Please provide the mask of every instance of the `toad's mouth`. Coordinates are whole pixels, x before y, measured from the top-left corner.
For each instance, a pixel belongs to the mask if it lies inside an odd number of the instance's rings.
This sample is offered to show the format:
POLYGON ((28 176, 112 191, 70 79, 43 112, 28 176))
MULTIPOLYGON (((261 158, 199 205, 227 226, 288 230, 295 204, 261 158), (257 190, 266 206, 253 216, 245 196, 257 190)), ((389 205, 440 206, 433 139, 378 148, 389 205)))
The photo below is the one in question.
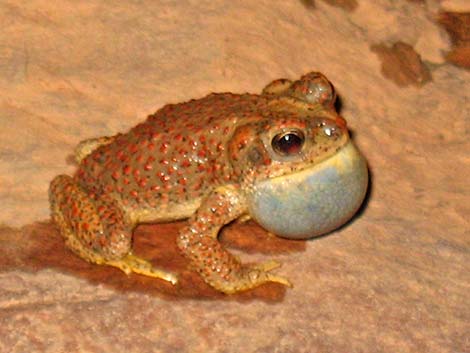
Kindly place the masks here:
POLYGON ((368 182, 368 172, 365 160, 350 140, 332 156, 313 166, 291 174, 277 177, 257 183, 253 192, 247 196, 250 213, 255 220, 268 230, 280 236, 295 239, 304 239, 324 234, 337 228, 349 220, 361 205, 366 193, 368 182))

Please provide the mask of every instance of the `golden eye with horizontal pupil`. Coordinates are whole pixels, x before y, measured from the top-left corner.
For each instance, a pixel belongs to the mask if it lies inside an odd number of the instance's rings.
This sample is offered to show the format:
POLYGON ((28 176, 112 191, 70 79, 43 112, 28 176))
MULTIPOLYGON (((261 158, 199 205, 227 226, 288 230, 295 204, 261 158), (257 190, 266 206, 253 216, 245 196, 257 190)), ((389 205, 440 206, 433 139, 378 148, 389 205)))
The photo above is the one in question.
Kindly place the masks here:
POLYGON ((273 138, 271 143, 274 151, 284 156, 296 154, 300 152, 303 146, 305 139, 304 134, 300 131, 294 130, 292 131, 288 131, 278 134, 273 138))

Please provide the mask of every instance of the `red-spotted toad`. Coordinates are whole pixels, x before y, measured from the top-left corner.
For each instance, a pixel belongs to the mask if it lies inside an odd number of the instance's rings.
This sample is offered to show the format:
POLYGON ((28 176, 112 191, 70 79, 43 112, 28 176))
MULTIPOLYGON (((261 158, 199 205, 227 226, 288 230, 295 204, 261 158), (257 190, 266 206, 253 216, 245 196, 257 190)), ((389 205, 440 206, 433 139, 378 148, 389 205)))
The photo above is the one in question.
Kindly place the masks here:
POLYGON ((345 121, 334 110, 335 93, 329 81, 321 74, 312 72, 294 82, 284 79, 273 81, 259 94, 214 94, 184 103, 166 105, 127 133, 84 141, 77 148, 76 157, 80 167, 74 176, 60 175, 53 180, 50 187, 52 217, 70 249, 87 261, 115 266, 127 273, 134 272, 163 279, 176 284, 176 275, 154 267, 148 262, 132 254, 132 235, 134 227, 140 222, 163 222, 189 218, 187 225, 180 230, 177 245, 192 266, 208 284, 225 293, 232 293, 252 288, 266 282, 275 282, 290 285, 287 279, 270 272, 280 264, 273 261, 251 266, 245 265, 221 246, 216 237, 222 226, 240 217, 252 217, 266 229, 280 236, 289 238, 304 239, 328 232, 344 224, 356 211, 362 202, 367 188, 368 174, 365 161, 350 140, 345 121))

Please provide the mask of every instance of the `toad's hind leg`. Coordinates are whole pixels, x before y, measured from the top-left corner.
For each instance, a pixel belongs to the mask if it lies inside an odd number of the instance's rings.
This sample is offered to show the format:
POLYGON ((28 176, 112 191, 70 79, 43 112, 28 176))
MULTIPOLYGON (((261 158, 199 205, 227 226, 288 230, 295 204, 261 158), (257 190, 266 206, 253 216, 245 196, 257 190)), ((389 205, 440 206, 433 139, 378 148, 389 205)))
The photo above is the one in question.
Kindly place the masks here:
POLYGON ((102 197, 95 200, 89 197, 71 177, 65 175, 61 175, 52 180, 49 192, 52 218, 59 229, 61 234, 65 239, 66 245, 74 252, 82 258, 92 263, 109 265, 119 268, 127 274, 133 272, 165 280, 174 284, 178 281, 173 274, 153 267, 151 263, 136 256, 131 253, 132 239, 132 225, 127 223, 124 214, 115 201, 102 197))

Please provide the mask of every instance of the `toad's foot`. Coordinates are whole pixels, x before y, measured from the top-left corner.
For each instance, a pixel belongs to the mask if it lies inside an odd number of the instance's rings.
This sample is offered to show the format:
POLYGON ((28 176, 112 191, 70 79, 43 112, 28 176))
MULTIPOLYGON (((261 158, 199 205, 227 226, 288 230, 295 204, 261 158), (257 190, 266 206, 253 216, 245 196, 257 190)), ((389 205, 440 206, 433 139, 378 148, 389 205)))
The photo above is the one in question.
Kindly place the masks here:
POLYGON ((102 263, 104 264, 118 268, 127 274, 133 273, 141 274, 149 277, 158 278, 169 282, 173 284, 177 284, 177 277, 172 273, 155 268, 150 262, 132 254, 129 254, 124 257, 120 259, 116 260, 107 260, 102 263))
MULTIPOLYGON (((255 288, 266 283, 272 282, 287 286, 288 287, 292 287, 291 282, 284 277, 271 273, 270 271, 280 266, 279 262, 273 261, 269 261, 261 264, 247 265, 241 265, 236 269, 232 270, 230 274, 224 278, 213 275, 209 277, 203 278, 212 286, 218 290, 227 294, 231 294, 255 288)), ((205 273, 201 272, 204 277, 205 273)))
MULTIPOLYGON (((277 275, 270 272, 274 269, 278 268, 282 265, 276 261, 271 260, 266 262, 249 266, 243 266, 236 280, 232 280, 232 283, 230 283, 229 287, 233 288, 233 292, 237 292, 256 287, 262 284, 270 282, 278 283, 284 285, 288 287, 294 287, 289 280, 282 276, 277 275)), ((232 293, 231 288, 226 288, 228 289, 227 293, 232 293)))

